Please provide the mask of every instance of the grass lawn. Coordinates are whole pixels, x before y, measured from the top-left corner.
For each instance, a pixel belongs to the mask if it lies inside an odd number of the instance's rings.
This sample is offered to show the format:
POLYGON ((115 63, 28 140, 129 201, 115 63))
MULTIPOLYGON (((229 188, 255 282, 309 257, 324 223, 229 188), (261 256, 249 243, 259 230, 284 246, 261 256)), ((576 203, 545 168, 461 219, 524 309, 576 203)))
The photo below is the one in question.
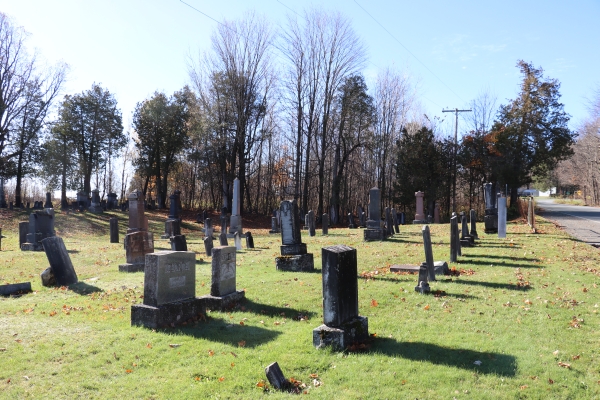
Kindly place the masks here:
MULTIPOLYGON (((64 240, 81 283, 66 288, 43 288, 38 274, 48 266, 44 252, 23 252, 18 249, 18 221, 27 221, 27 214, 4 209, 0 211, 0 223, 4 236, 0 258, 0 284, 31 281, 34 292, 17 298, 0 298, 0 398, 106 399, 115 398, 148 399, 231 398, 235 399, 290 398, 296 395, 269 390, 263 368, 277 360, 285 376, 296 380, 302 394, 319 399, 484 399, 517 398, 590 399, 600 397, 600 337, 598 309, 600 302, 599 251, 566 235, 549 222, 537 217, 538 234, 531 234, 524 221, 509 222, 507 240, 483 233, 483 223, 478 224, 478 246, 464 249, 458 263, 449 264, 462 274, 440 278, 431 284, 432 295, 421 295, 414 291, 417 275, 389 273, 389 265, 424 262, 421 226, 401 226, 401 233, 384 242, 363 242, 361 229, 330 229, 330 235, 311 237, 303 230, 303 240, 314 255, 317 273, 276 272, 274 258, 279 255, 280 235, 269 235, 267 230, 252 230, 256 248, 237 253, 237 288, 246 290, 246 301, 230 312, 208 312, 205 319, 180 327, 155 331, 130 325, 130 306, 143 300, 143 273, 119 273, 117 265, 126 261, 122 244, 109 244, 108 218, 119 216, 122 242, 127 214, 118 212, 100 215, 57 212, 55 229, 64 240), (359 313, 368 318, 371 340, 367 348, 341 352, 314 349, 311 331, 322 323, 321 247, 343 243, 357 249, 359 277, 359 313)), ((186 221, 182 228, 190 250, 197 252, 196 297, 210 293, 211 259, 205 256, 200 225, 186 221)), ((449 224, 430 226, 435 260, 449 260, 449 224)), ((168 240, 161 240, 166 214, 153 212, 148 214, 155 239, 155 251, 170 249, 168 240)))

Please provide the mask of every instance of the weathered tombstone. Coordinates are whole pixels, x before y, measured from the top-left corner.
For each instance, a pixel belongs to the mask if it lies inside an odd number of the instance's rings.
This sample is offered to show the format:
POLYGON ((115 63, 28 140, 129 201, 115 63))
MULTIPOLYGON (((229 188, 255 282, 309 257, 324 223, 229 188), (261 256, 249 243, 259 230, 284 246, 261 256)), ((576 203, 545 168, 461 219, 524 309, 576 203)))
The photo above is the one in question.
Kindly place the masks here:
POLYGON ((220 246, 228 246, 227 235, 226 231, 221 231, 219 238, 220 246))
POLYGON ((532 202, 530 197, 528 197, 527 200, 527 223, 531 228, 532 224, 532 202))
POLYGON ((348 213, 348 217, 349 229, 356 229, 357 227, 354 221, 354 217, 352 213, 348 213))
POLYGON ((358 290, 357 267, 357 254, 356 249, 343 245, 322 248, 322 273, 323 295, 323 324, 313 330, 313 345, 317 348, 331 346, 336 349, 343 350, 353 343, 364 341, 369 337, 368 330, 368 319, 358 315, 358 290))
POLYGON ((274 362, 265 368, 265 373, 269 382, 275 389, 279 390, 283 390, 287 389, 290 384, 286 379, 281 370, 277 362, 274 362))
POLYGON ((240 234, 239 232, 235 232, 234 235, 234 245, 236 249, 237 250, 239 251, 243 249, 242 246, 240 234))
POLYGON ((499 197, 498 200, 498 238, 506 238, 507 211, 506 203, 507 201, 506 197, 499 197))
POLYGON ((281 236, 282 240, 281 251, 281 256, 275 258, 276 270, 309 272, 314 271, 314 265, 313 254, 307 252, 306 244, 302 242, 299 222, 297 218, 298 212, 297 204, 294 199, 293 201, 282 201, 280 206, 281 224, 281 236))
POLYGON ((229 233, 232 235, 238 232, 240 236, 243 234, 242 225, 242 218, 240 214, 240 182, 238 178, 235 178, 233 184, 233 188, 232 211, 230 221, 229 233))
POLYGON ((117 196, 117 194, 115 193, 108 193, 107 196, 107 209, 110 210, 116 209, 118 205, 117 196))
POLYGON ((398 234, 400 233, 398 222, 398 217, 397 212, 395 208, 394 208, 390 211, 392 211, 392 219, 394 227, 395 233, 398 234))
POLYGON ((280 233, 279 231, 278 222, 276 217, 272 217, 271 220, 271 229, 268 233, 273 234, 280 233))
POLYGON ((376 187, 372 187, 369 192, 369 218, 366 225, 367 227, 364 231, 364 240, 367 241, 378 240, 380 241, 385 239, 385 233, 381 226, 380 194, 380 190, 376 187))
POLYGON ((399 216, 400 218, 400 225, 405 225, 406 221, 406 216, 404 212, 401 212, 399 216))
POLYGON ((441 223, 440 210, 439 204, 436 201, 434 209, 434 223, 437 224, 441 223))
POLYGON ((205 237, 212 237, 214 232, 214 227, 213 227, 211 218, 206 218, 204 221, 204 231, 205 237))
POLYGON ((450 220, 450 262, 458 262, 458 251, 457 247, 458 243, 457 238, 456 239, 458 229, 457 228, 457 217, 453 216, 450 220))
POLYGON ((328 235, 329 219, 329 217, 327 213, 324 213, 322 216, 322 235, 328 235))
POLYGON ((428 283, 428 272, 427 267, 423 262, 419 268, 418 284, 415 288, 415 291, 419 292, 422 294, 430 292, 430 287, 428 283))
POLYGON ((48 192, 46 194, 46 201, 44 205, 44 208, 48 209, 49 208, 53 208, 53 205, 51 199, 51 194, 52 193, 48 192))
POLYGON ((4 185, 4 178, 0 178, 0 208, 7 208, 6 195, 5 196, 4 185))
POLYGON ((469 247, 473 245, 474 244, 474 240, 469 234, 467 220, 465 212, 461 212, 460 214, 461 222, 461 237, 460 239, 461 247, 469 247))
POLYGON ((35 212, 30 214, 28 232, 26 236, 26 242, 21 245, 21 251, 39 251, 43 250, 42 240, 46 238, 55 236, 54 225, 54 210, 51 208, 35 212))
POLYGON ((359 227, 361 228, 365 228, 366 226, 366 215, 362 206, 359 205, 357 208, 358 215, 359 221, 359 227))
POLYGON ((421 224, 426 222, 424 212, 424 202, 423 204, 424 193, 420 191, 419 191, 415 193, 416 201, 416 208, 415 219, 413 220, 413 224, 421 224))
POLYGON ((303 229, 306 230, 310 229, 309 228, 309 214, 305 214, 304 223, 303 229))
POLYGON ((131 307, 131 325, 136 325, 154 329, 162 327, 170 327, 180 324, 205 312, 203 301, 195 297, 195 276, 196 272, 195 263, 195 253, 182 251, 162 251, 146 255, 144 275, 144 293, 143 304, 136 304, 131 307))
POLYGON ((531 224, 532 232, 536 233, 537 231, 536 232, 535 213, 535 202, 532 195, 531 200, 531 224))
POLYGON ((222 310, 231 307, 244 298, 246 292, 236 290, 236 248, 232 246, 222 246, 218 247, 214 247, 212 251, 212 274, 210 295, 206 295, 201 297, 207 308, 214 310, 222 310))
POLYGON ((456 244, 457 252, 458 256, 462 256, 460 236, 460 232, 458 215, 454 212, 453 211, 452 216, 457 216, 457 221, 455 227, 454 227, 456 232, 455 233, 456 244))
POLYGON ((113 217, 109 219, 110 227, 110 243, 119 243, 119 231, 118 218, 114 217, 113 217))
POLYGON ((86 193, 82 191, 78 191, 80 192, 77 192, 77 201, 78 209, 80 212, 87 208, 88 197, 86 193))
POLYGON ((168 239, 173 236, 181 235, 180 228, 180 223, 178 203, 178 194, 174 192, 174 193, 169 196, 170 204, 168 219, 165 222, 165 231, 161 238, 164 239, 168 239))
POLYGON ((92 191, 92 195, 91 204, 88 210, 89 211, 95 214, 99 214, 103 213, 103 209, 101 205, 99 193, 99 189, 95 189, 93 190, 92 191))
POLYGON ((212 256, 213 242, 213 237, 211 236, 206 236, 203 240, 204 245, 205 249, 205 252, 207 256, 212 256))
POLYGON ((430 226, 426 225, 422 227, 422 232, 424 248, 425 258, 426 259, 425 263, 428 273, 428 281, 436 281, 434 267, 433 253, 430 232, 429 227, 430 226))
POLYGON ((197 213, 196 216, 195 222, 197 223, 201 223, 203 222, 202 215, 203 214, 197 213))
POLYGON ((51 286, 53 280, 57 286, 66 286, 77 283, 78 279, 66 248, 62 238, 54 236, 43 239, 42 244, 50 265, 49 270, 44 271, 42 275, 46 274, 53 276, 49 279, 45 279, 42 276, 42 285, 47 286, 51 286))
POLYGON ((253 237, 250 231, 249 231, 245 233, 246 243, 246 248, 249 249, 254 249, 254 242, 253 237))
POLYGON ((185 235, 176 235, 170 237, 171 250, 174 251, 188 251, 186 239, 185 235))
POLYGON ((127 233, 124 240, 124 245, 126 253, 126 263, 119 265, 119 271, 124 272, 137 272, 144 271, 146 259, 146 255, 154 252, 153 232, 148 232, 148 221, 145 215, 145 201, 143 193, 138 189, 128 195, 129 213, 129 217, 127 233))
POLYGON ((24 222, 19 222, 19 248, 22 248, 22 245, 27 242, 27 235, 29 231, 29 222, 27 221, 22 221, 24 222))
POLYGON ((496 233, 498 228, 498 218, 496 204, 496 194, 493 187, 494 185, 491 183, 485 183, 484 186, 485 210, 484 223, 484 233, 496 233))
POLYGON ((385 208, 386 234, 391 237, 394 233, 393 223, 391 209, 388 207, 385 208))
POLYGON ((313 210, 309 210, 308 214, 308 224, 309 236, 314 237, 316 233, 315 221, 314 212, 313 210))
POLYGON ((471 209, 470 212, 470 234, 474 239, 478 239, 478 236, 476 226, 476 222, 477 218, 476 213, 474 209, 471 209))
POLYGON ((8 284, 0 285, 0 296, 17 296, 23 294, 32 292, 31 286, 31 282, 24 282, 20 283, 8 284))

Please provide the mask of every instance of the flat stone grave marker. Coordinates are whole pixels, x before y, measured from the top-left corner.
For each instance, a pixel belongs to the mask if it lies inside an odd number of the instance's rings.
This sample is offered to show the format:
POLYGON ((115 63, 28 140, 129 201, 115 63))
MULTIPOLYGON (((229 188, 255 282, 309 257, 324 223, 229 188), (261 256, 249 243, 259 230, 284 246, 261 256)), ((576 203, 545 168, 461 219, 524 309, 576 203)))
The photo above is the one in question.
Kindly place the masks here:
POLYGON ((31 286, 31 282, 25 282, 21 283, 8 284, 0 285, 0 296, 11 296, 23 294, 28 293, 32 291, 31 286))

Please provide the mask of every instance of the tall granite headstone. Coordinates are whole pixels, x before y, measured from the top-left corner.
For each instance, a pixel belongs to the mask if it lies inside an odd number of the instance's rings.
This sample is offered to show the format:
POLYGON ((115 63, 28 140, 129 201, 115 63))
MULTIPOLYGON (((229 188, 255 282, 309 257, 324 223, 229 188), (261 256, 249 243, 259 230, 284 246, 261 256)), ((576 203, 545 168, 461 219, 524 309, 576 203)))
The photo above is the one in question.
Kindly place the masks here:
POLYGON ((46 238, 55 236, 54 225, 54 210, 50 208, 30 213, 29 220, 28 232, 26 236, 26 242, 21 245, 21 251, 43 251, 43 246, 41 241, 46 238))
POLYGON ((281 224, 281 236, 282 240, 281 251, 281 256, 275 259, 277 270, 290 271, 300 271, 307 272, 314 271, 314 265, 313 254, 307 252, 306 244, 302 243, 300 227, 299 221, 297 217, 298 213, 297 203, 294 199, 293 201, 282 201, 280 206, 281 224))
POLYGON ((317 348, 322 348, 328 346, 342 350, 346 348, 352 343, 364 341, 369 337, 368 330, 368 319, 358 315, 358 290, 357 267, 357 253, 355 249, 345 245, 338 245, 322 248, 322 274, 323 296, 323 324, 313 330, 313 345, 317 348))
POLYGON ((243 234, 242 225, 242 219, 240 211, 240 195, 241 197, 240 188, 240 182, 238 178, 235 178, 233 184, 233 188, 232 211, 230 221, 229 233, 232 235, 237 232, 241 235, 243 234))
POLYGON ((316 233, 316 224, 315 220, 314 211, 313 210, 309 210, 308 214, 308 226, 309 236, 314 237, 316 233))
POLYGON ((322 235, 328 235, 329 221, 329 217, 327 213, 324 213, 322 216, 322 235))
POLYGON ((114 217, 113 217, 109 219, 110 227, 110 243, 119 243, 119 229, 118 218, 114 217))
POLYGON ((46 209, 53 208, 53 205, 51 199, 51 194, 52 193, 48 192, 46 194, 46 201, 44 205, 45 210, 46 209))
POLYGON ((146 255, 154 252, 153 232, 148 232, 148 221, 145 215, 145 201, 143 193, 138 189, 128 195, 129 213, 129 226, 124 241, 124 245, 126 253, 126 263, 119 265, 119 271, 126 272, 135 272, 144 271, 146 259, 146 255))
POLYGON ((376 187, 372 187, 369 192, 369 218, 366 224, 367 227, 364 231, 364 241, 371 241, 378 240, 380 241, 385 239, 385 233, 381 226, 380 192, 380 190, 376 187))
POLYGON ((506 238, 507 218, 507 206, 506 208, 507 198, 505 197, 499 197, 498 200, 498 238, 506 238))
POLYGON ((419 191, 415 193, 416 201, 416 208, 415 219, 413 220, 413 224, 421 224, 426 222, 425 218, 424 209, 424 193, 420 191, 419 191))
POLYGON ((478 239, 478 236, 476 226, 476 222, 477 218, 476 213, 474 209, 471 209, 470 212, 470 234, 474 239, 478 239))
POLYGON ((484 233, 496 233, 498 229, 498 218, 496 204, 496 193, 494 189, 494 185, 491 183, 485 183, 484 186, 485 210, 484 223, 484 233))
POLYGON ((450 220, 450 262, 458 262, 458 250, 457 246, 459 245, 459 241, 457 240, 458 224, 457 217, 453 216, 450 220))
POLYGON ((99 214, 103 213, 103 208, 101 204, 99 193, 99 189, 95 189, 93 190, 92 191, 92 197, 91 204, 87 211, 89 211, 95 214, 99 214))
POLYGON ((395 208, 393 208, 392 211, 392 217, 395 233, 398 234, 400 233, 398 221, 398 216, 397 212, 395 208))

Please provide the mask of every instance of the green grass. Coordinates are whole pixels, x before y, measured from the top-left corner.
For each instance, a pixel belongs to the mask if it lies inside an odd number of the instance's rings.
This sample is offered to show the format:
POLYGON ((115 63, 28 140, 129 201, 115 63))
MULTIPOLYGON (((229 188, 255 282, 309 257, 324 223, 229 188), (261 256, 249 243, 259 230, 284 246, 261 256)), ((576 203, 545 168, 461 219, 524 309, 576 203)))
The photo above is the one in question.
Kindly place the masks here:
MULTIPOLYGON (((107 213, 103 215, 57 213, 56 233, 63 238, 81 282, 68 288, 43 288, 38 275, 48 264, 44 253, 18 251, 17 225, 27 214, 1 210, 3 239, 0 255, 0 283, 31 281, 35 292, 18 298, 0 298, 0 398, 130 398, 134 399, 243 398, 289 398, 295 395, 262 389, 265 366, 276 360, 286 376, 303 382, 309 397, 323 399, 474 398, 478 399, 521 398, 591 399, 600 397, 599 295, 598 250, 573 239, 542 218, 537 219, 538 234, 531 234, 524 221, 509 223, 507 240, 483 234, 483 224, 477 224, 480 238, 476 247, 464 249, 458 263, 449 264, 464 273, 430 283, 435 294, 421 295, 415 292, 416 276, 389 273, 389 264, 419 263, 424 260, 420 226, 406 225, 393 239, 383 242, 362 242, 362 230, 334 229, 329 236, 310 237, 303 230, 303 240, 314 255, 317 273, 277 272, 273 258, 279 254, 280 236, 252 229, 257 249, 237 253, 237 287, 246 290, 247 300, 232 312, 207 312, 206 320, 171 329, 153 330, 130 326, 130 305, 142 302, 143 273, 118 273, 118 265, 126 260, 122 244, 109 244, 108 217, 116 215, 121 218, 121 236, 125 229, 125 213, 107 213), (359 314, 368 317, 372 339, 366 352, 314 350, 311 331, 322 323, 321 247, 342 243, 357 248, 359 263, 359 314)), ((189 249, 197 252, 197 297, 210 292, 210 257, 204 256, 199 224, 183 223, 189 249)), ((449 260, 449 225, 430 225, 435 260, 449 260)), ((150 228, 155 234, 155 250, 168 249, 168 241, 159 239, 164 229, 164 214, 150 213, 150 228)))

